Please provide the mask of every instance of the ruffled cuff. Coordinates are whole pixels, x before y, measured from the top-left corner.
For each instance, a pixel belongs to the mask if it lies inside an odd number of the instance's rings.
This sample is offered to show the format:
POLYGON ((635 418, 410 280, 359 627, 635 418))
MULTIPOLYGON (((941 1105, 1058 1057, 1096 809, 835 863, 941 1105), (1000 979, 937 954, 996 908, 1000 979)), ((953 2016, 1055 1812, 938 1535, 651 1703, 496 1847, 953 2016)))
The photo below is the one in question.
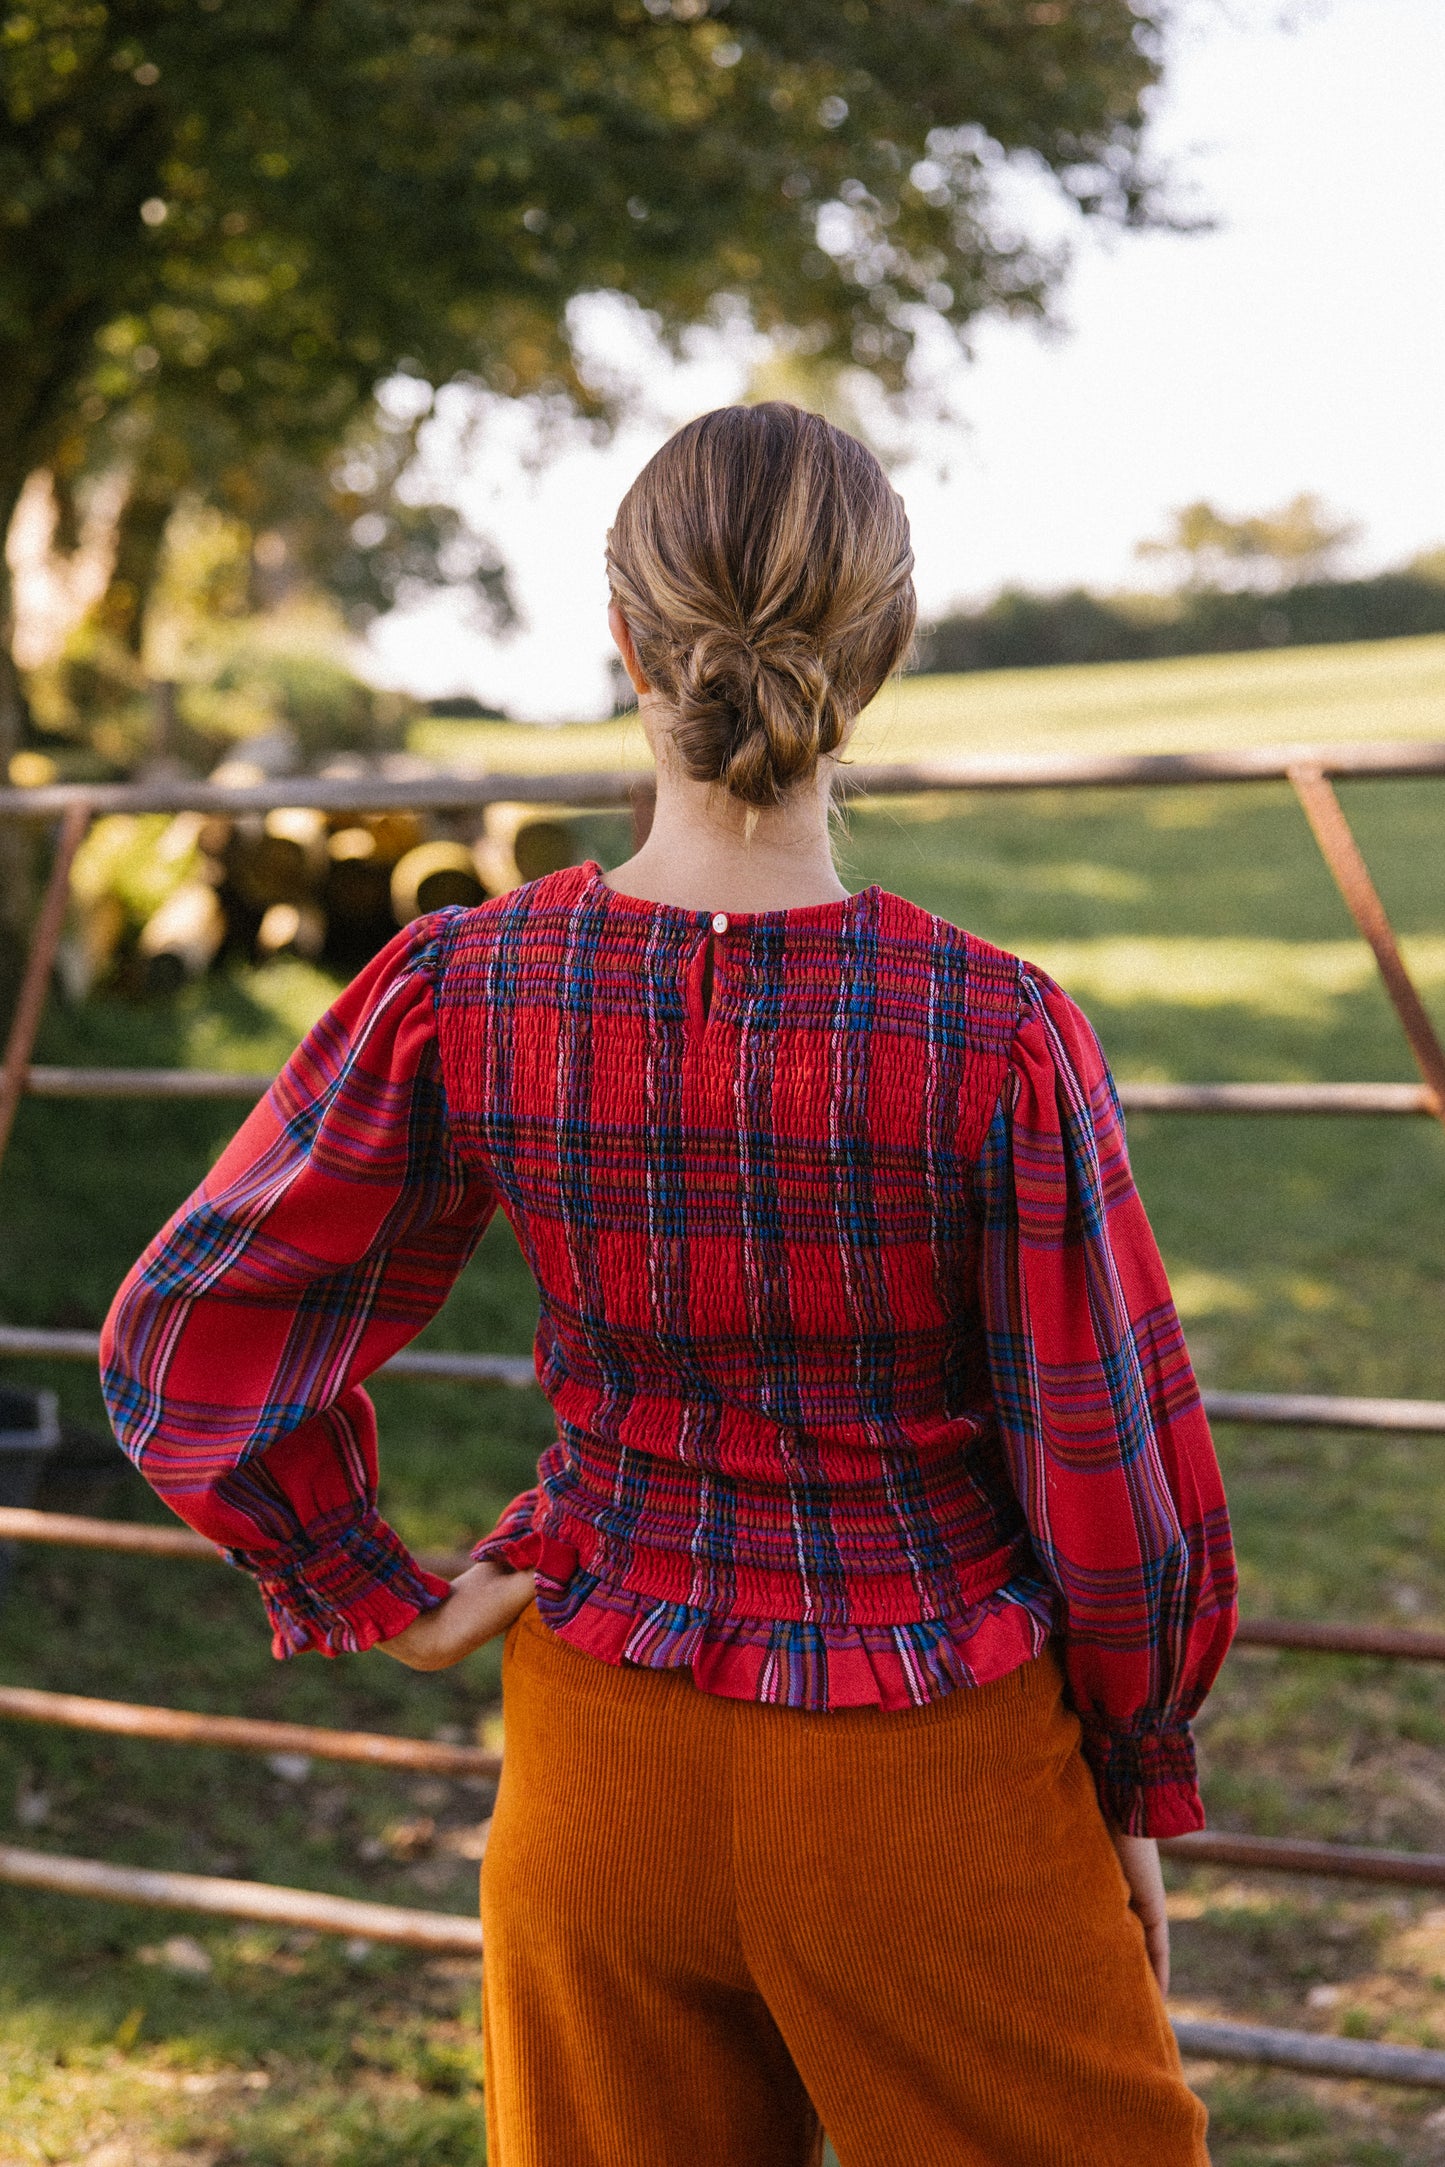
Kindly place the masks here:
POLYGON ((542 1551, 541 1537, 534 1531, 532 1523, 540 1492, 535 1487, 517 1498, 508 1506, 492 1531, 472 1549, 471 1555, 474 1562, 488 1562, 505 1572, 534 1570, 540 1562, 542 1551))
POLYGON ((1198 1787, 1194 1739, 1187 1723, 1140 1723, 1124 1728, 1110 1728, 1084 1719, 1082 1749, 1095 1779, 1101 1809, 1107 1821, 1122 1833, 1159 1838, 1172 1837, 1205 1827, 1205 1817, 1198 1787))
POLYGON ((449 1582, 423 1568, 390 1526, 374 1512, 341 1528, 333 1537, 300 1552, 227 1550, 229 1560, 255 1576, 273 1630, 272 1653, 282 1660, 312 1647, 327 1656, 361 1652, 398 1634, 418 1616, 436 1607, 450 1592, 449 1582))

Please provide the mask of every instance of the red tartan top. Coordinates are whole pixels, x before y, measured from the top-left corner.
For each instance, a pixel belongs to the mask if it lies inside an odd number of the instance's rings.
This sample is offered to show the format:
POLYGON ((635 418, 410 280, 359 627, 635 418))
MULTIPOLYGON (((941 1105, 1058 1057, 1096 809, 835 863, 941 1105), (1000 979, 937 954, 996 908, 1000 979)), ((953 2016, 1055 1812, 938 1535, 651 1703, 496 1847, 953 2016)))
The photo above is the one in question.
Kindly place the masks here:
POLYGON ((313 1029, 205 1181, 140 1258, 116 1297, 102 1342, 103 1385, 119 1439, 163 1499, 259 1578, 280 1653, 357 1650, 389 1637, 447 1593, 378 1515, 375 1415, 361 1383, 433 1315, 500 1204, 540 1288, 535 1370, 557 1420, 538 1478, 474 1554, 536 1573, 541 1613, 563 1637, 606 1661, 687 1667, 704 1690, 810 1708, 913 1705, 1008 1672, 1057 1637, 1105 1812, 1122 1828, 1163 1835, 1202 1825, 1189 1726, 1233 1633, 1235 1576, 1221 1480, 1166 1278, 1129 1169, 1117 1096, 1094 1034, 1075 1005, 1043 974, 881 888, 803 909, 713 915, 618 894, 590 861, 479 907, 416 920, 376 958, 313 1029))

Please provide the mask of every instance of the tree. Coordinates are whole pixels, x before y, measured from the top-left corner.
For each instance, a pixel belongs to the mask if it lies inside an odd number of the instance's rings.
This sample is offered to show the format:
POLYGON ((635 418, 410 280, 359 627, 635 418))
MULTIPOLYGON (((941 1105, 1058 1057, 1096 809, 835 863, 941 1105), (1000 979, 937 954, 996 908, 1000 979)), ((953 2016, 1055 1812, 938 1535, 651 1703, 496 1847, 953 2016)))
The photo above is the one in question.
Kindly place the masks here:
POLYGON ((1134 553, 1142 560, 1164 560, 1181 568, 1184 586, 1195 589, 1219 584, 1254 551, 1254 540, 1245 523, 1232 521, 1206 500, 1197 500, 1172 512, 1165 535, 1139 542, 1134 553))
POLYGON ((442 585, 465 590, 479 619, 495 627, 512 619, 503 566, 487 545, 468 531, 456 510, 417 493, 417 437, 432 398, 430 387, 396 379, 327 453, 306 456, 283 444, 244 444, 199 402, 161 401, 144 411, 124 409, 114 432, 99 432, 89 447, 91 463, 102 472, 119 464, 127 474, 126 493, 116 522, 114 559, 107 588, 90 615, 95 629, 140 657, 147 609, 160 570, 169 526, 178 505, 203 503, 230 521, 246 555, 246 576, 229 609, 270 605, 305 585, 323 591, 356 629, 399 602, 442 585))
POLYGON ((1333 518, 1317 494, 1303 491, 1275 510, 1246 523, 1256 537, 1257 553, 1270 568, 1272 586, 1286 587, 1324 579, 1333 574, 1340 554, 1359 534, 1358 525, 1333 518))
POLYGON ((1331 518, 1321 500, 1313 493, 1301 493, 1272 512, 1232 519, 1203 499, 1173 511, 1165 536, 1140 543, 1135 553, 1142 559, 1164 559, 1180 566, 1188 589, 1262 587, 1271 591, 1327 577, 1341 552, 1357 535, 1357 526, 1331 518))
MULTIPOLYGON (((983 311, 1041 309, 1060 259, 1012 233, 993 199, 993 169, 1010 153, 1048 172, 1084 214, 1138 221, 1158 213, 1141 152, 1144 94, 1159 75, 1160 0, 900 0, 887 7, 849 0, 572 0, 13 0, 0 48, 6 127, 0 151, 0 348, 8 391, 0 421, 0 530, 31 469, 78 470, 95 429, 148 402, 187 406, 220 435, 301 458, 326 456, 366 407, 375 384, 403 363, 436 384, 463 372, 506 393, 543 389, 583 407, 597 403, 572 364, 566 304, 597 287, 628 291, 673 334, 731 293, 766 327, 792 326, 818 356, 847 356, 897 383, 922 309, 962 330, 983 311)), ((141 560, 154 541, 149 470, 140 465, 126 546, 141 560)), ((14 670, 0 686, 0 759, 18 724, 14 670)))

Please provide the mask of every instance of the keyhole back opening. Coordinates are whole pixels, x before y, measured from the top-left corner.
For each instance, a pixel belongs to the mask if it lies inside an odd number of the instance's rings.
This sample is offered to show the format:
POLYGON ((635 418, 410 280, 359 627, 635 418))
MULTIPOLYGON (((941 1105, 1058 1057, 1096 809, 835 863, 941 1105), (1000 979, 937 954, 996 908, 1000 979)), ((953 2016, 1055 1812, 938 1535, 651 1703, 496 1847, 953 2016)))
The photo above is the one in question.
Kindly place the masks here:
POLYGON ((700 981, 700 994, 702 1013, 705 1023, 710 1014, 714 983, 715 935, 710 928, 706 937, 700 981))

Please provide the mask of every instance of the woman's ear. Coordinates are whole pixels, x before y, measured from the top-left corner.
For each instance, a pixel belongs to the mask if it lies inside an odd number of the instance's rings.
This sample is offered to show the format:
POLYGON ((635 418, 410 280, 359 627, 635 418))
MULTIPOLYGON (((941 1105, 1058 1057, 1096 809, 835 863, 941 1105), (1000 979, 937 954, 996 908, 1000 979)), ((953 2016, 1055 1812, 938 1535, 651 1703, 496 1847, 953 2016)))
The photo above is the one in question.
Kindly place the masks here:
POLYGON ((618 651, 629 679, 639 699, 650 692, 651 688, 639 663, 630 628, 618 603, 613 599, 608 608, 608 623, 611 636, 618 651))

